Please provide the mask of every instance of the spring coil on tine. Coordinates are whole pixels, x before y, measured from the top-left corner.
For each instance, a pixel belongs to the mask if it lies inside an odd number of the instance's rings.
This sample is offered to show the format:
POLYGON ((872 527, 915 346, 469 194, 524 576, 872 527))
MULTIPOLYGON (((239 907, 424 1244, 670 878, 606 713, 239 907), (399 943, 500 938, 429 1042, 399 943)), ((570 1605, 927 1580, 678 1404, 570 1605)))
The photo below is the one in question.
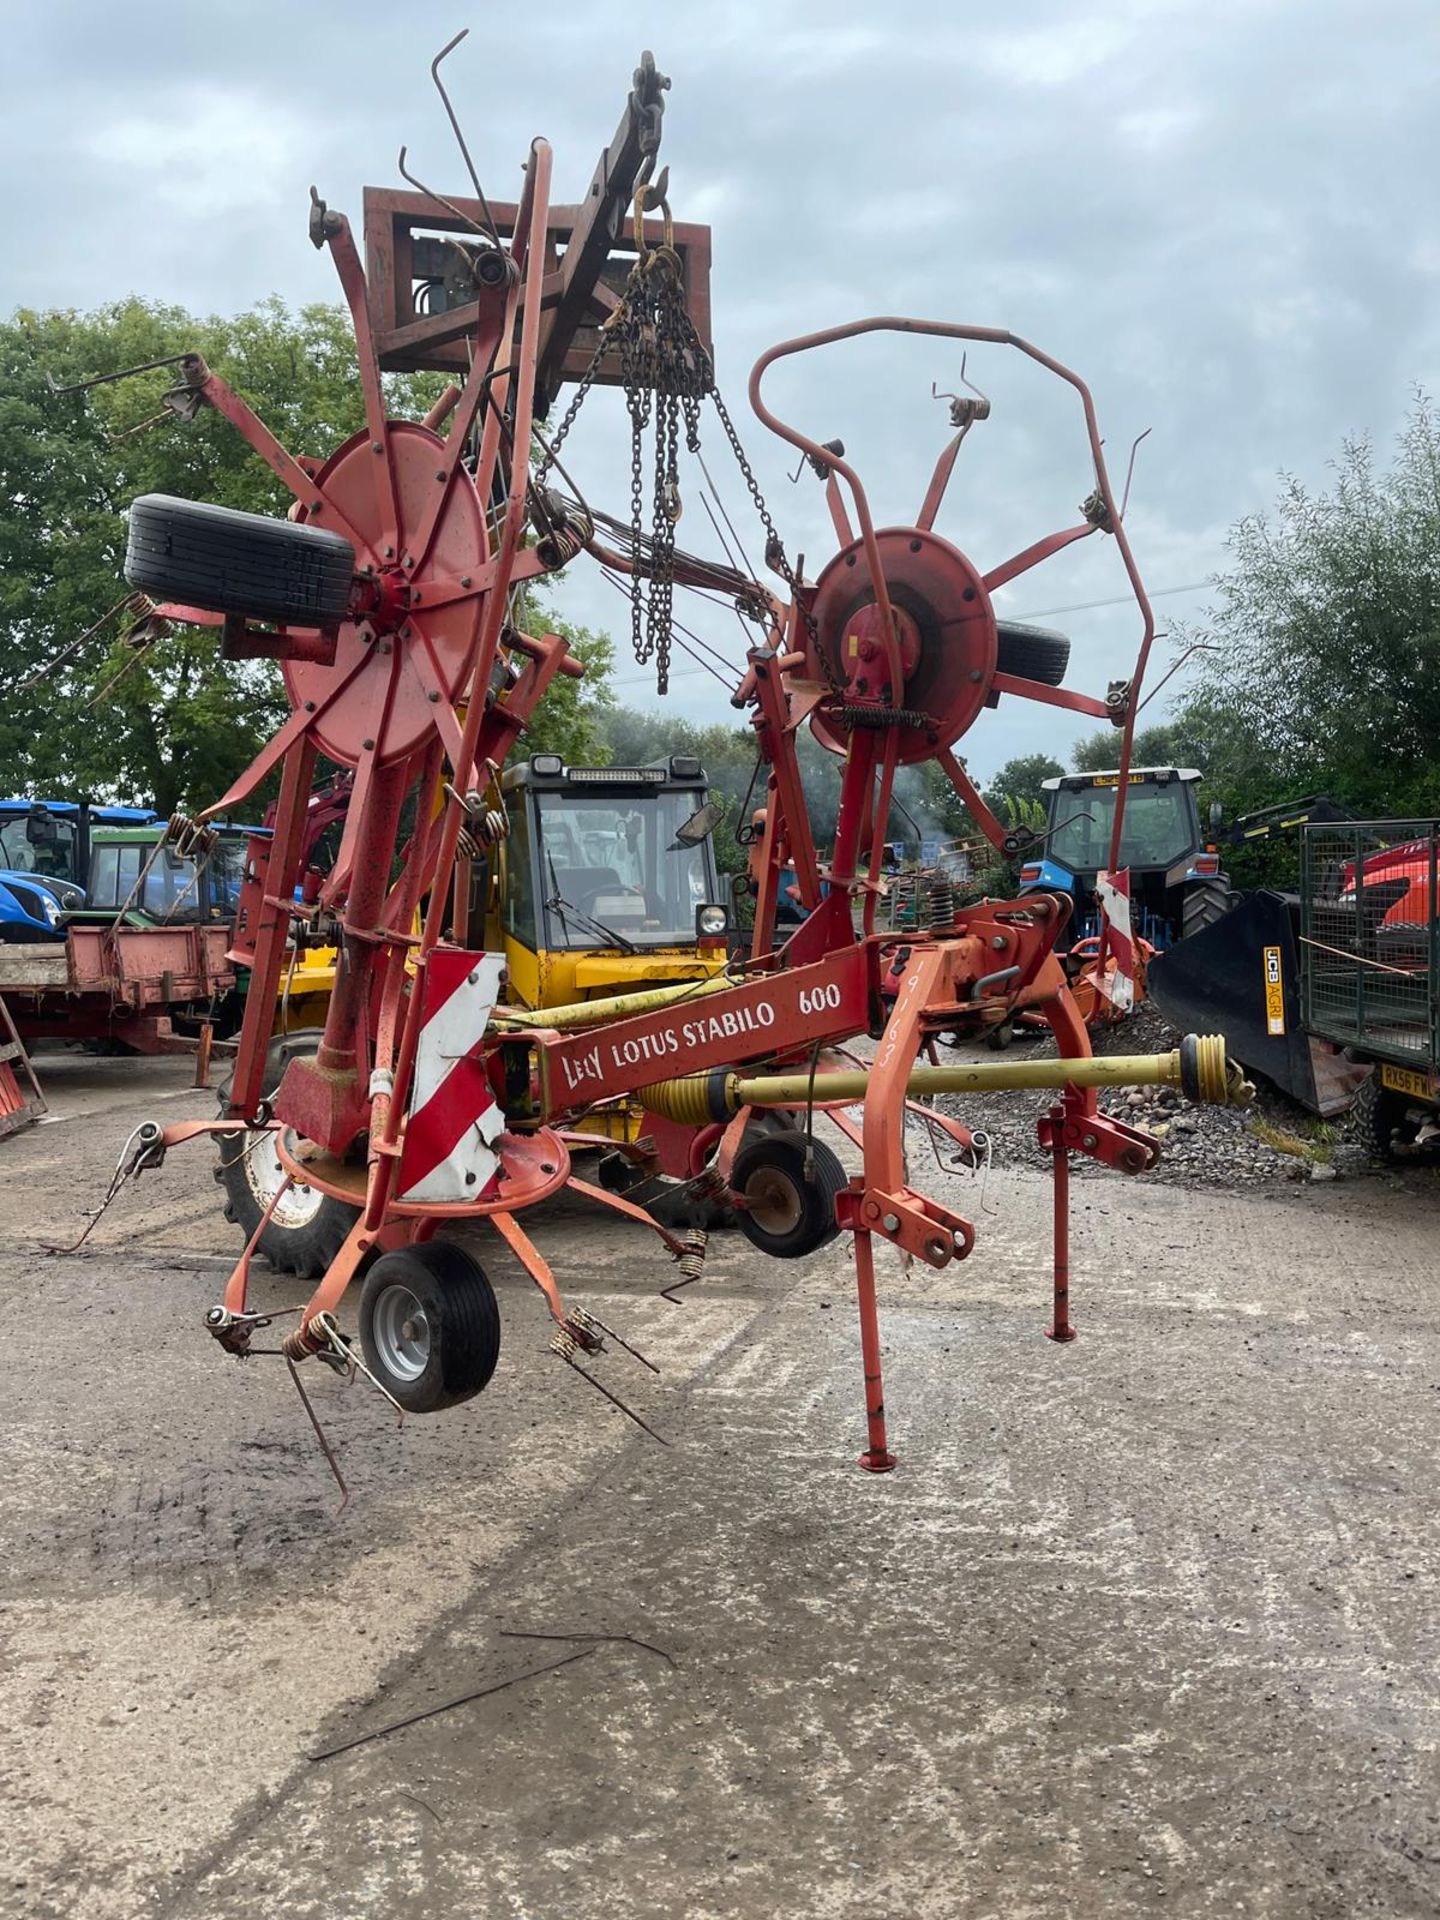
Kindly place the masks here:
POLYGON ((677 1257, 676 1264, 683 1279, 688 1282, 698 1281, 702 1276, 709 1236, 706 1230, 699 1228, 690 1228, 681 1236, 686 1245, 686 1251, 677 1257))
POLYGON ((281 1344, 281 1351, 286 1357, 295 1362, 302 1361, 313 1357, 329 1344, 323 1329, 317 1330, 314 1321, 303 1321, 300 1325, 285 1336, 281 1344))
POLYGON ((212 850, 216 839, 215 831, 193 816, 180 811, 170 816, 166 829, 166 841, 181 857, 207 853, 212 850))
POLYGON ((678 1274, 660 1293, 660 1297, 677 1305, 676 1296, 680 1290, 702 1280, 709 1235, 705 1228, 691 1227, 680 1235, 684 1251, 674 1256, 678 1274))

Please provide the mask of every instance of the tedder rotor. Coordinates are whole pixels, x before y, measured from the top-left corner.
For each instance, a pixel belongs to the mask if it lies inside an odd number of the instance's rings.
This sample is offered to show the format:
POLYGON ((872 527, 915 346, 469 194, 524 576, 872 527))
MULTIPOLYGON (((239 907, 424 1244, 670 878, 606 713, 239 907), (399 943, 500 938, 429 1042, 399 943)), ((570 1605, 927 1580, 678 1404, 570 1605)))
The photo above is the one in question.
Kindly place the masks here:
POLYGON ((274 1193, 207 1324, 223 1347, 242 1356, 272 1316, 249 1307, 249 1267, 266 1224, 302 1193, 327 1206, 335 1234, 282 1352, 364 1370, 402 1410, 431 1411, 480 1391, 493 1371, 500 1333, 495 1298, 475 1257, 438 1234, 458 1222, 488 1221, 535 1279, 555 1323, 551 1347, 572 1365, 620 1337, 565 1298, 519 1217, 566 1185, 657 1235, 687 1283, 700 1277, 705 1234, 668 1228, 571 1167, 572 1128, 599 1106, 637 1103, 645 1116, 633 1157, 687 1185, 697 1211, 722 1199, 763 1252, 795 1258, 847 1233, 853 1244, 868 1427, 864 1467, 889 1469, 875 1290, 874 1241, 938 1269, 972 1251, 972 1222, 909 1183, 904 1128, 912 1110, 974 1165, 971 1134, 921 1097, 983 1085, 1053 1087, 1040 1138, 1054 1158, 1055 1226, 1052 1338, 1070 1339, 1066 1212, 1071 1153, 1135 1174, 1156 1161, 1157 1143, 1097 1109, 1099 1086, 1164 1079, 1198 1100, 1246 1097, 1220 1041, 1190 1038, 1170 1056, 1095 1060, 1054 948, 1071 903, 1049 893, 944 911, 903 937, 876 930, 883 853, 896 769, 938 759, 982 830, 1000 846, 1007 833, 972 785, 955 746, 997 696, 1022 697, 1116 722, 1127 768, 1132 718, 1153 628, 1083 381, 1008 332, 900 318, 865 319, 772 348, 753 369, 749 397, 760 421, 805 456, 824 482, 838 550, 811 580, 790 564, 715 384, 708 343, 707 234, 673 227, 656 163, 664 81, 648 55, 585 201, 552 204, 550 147, 532 143, 518 205, 440 195, 367 195, 368 274, 345 218, 314 197, 309 235, 332 255, 354 323, 367 426, 322 463, 289 453, 217 372, 187 356, 173 409, 217 408, 283 479, 295 502, 283 523, 153 496, 134 503, 127 578, 163 603, 162 616, 219 625, 226 657, 276 657, 292 707, 288 721, 185 840, 279 773, 273 835, 253 841, 235 949, 254 977, 221 1119, 146 1133, 137 1166, 197 1132, 270 1141, 278 1171, 274 1193), (693 584, 731 596, 758 633, 732 701, 753 724, 768 786, 752 948, 717 977, 531 1012, 502 1004, 501 959, 470 940, 470 864, 504 822, 494 805, 500 770, 554 676, 582 672, 559 634, 526 631, 522 586, 585 553, 628 577, 637 650, 664 671, 673 589, 693 584), (777 419, 761 390, 774 361, 876 331, 1015 350, 1069 384, 1083 408, 1094 478, 1079 521, 983 568, 934 529, 959 446, 990 405, 970 389, 912 522, 880 527, 845 453, 777 419), (996 619, 996 589, 1096 531, 1115 539, 1142 619, 1136 674, 1101 698, 1062 689, 1064 662, 996 619), (342 843, 315 901, 338 921, 341 961, 318 1052, 293 1057, 273 1091, 266 1082, 269 1018, 303 888, 306 811, 319 756, 354 772, 342 843), (704 404, 712 404, 763 522, 779 593, 740 569, 678 551, 680 438, 696 452, 704 404), (654 513, 614 521, 547 485, 585 396, 598 381, 624 386, 636 448, 653 432, 654 513), (917 1065, 936 1033, 990 1026, 1023 1007, 1044 1015, 1061 1059, 948 1067, 917 1065), (838 828, 828 861, 816 849, 795 748, 802 724, 842 762, 838 828), (423 423, 388 417, 382 367, 445 368, 454 380, 423 423), (806 916, 781 949, 772 945, 781 874, 792 872, 806 916), (813 1131, 813 1112, 828 1111, 862 1159, 853 1177, 813 1131), (575 392, 553 436, 536 428, 565 379, 575 392), (336 1317, 359 1278, 358 1344, 336 1317), (874 1043, 869 1061, 844 1050, 862 1036, 874 1043))

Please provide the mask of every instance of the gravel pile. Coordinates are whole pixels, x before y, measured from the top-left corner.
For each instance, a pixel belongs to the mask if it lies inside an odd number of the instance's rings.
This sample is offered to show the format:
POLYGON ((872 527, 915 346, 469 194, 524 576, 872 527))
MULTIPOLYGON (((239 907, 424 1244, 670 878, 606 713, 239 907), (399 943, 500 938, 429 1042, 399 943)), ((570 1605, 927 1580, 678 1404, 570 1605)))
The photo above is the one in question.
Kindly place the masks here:
MULTIPOLYGON (((1181 1186, 1264 1185, 1300 1180, 1326 1180, 1365 1172, 1371 1165, 1363 1149, 1324 1137, 1311 1114, 1265 1084, 1249 1109, 1192 1105, 1173 1089, 1156 1087, 1102 1091, 1100 1109, 1161 1141, 1161 1160, 1149 1177, 1181 1186), (1257 1120, 1311 1147, 1311 1155, 1277 1150, 1256 1133, 1257 1120)), ((1053 1090, 1016 1090, 945 1097, 938 1104, 973 1129, 990 1134, 995 1165, 1049 1167, 1049 1156, 1037 1145, 1036 1120, 1057 1098, 1053 1090)), ((1146 1005, 1117 1027, 1091 1035, 1097 1054, 1165 1052, 1178 1045, 1180 1036, 1146 1005)), ((938 1047, 938 1057, 995 1060, 1054 1057, 1057 1051, 1051 1036, 1016 1037, 1007 1054, 997 1054, 982 1046, 938 1047)), ((1110 1171, 1082 1154, 1071 1159, 1072 1173, 1081 1178, 1110 1171)))

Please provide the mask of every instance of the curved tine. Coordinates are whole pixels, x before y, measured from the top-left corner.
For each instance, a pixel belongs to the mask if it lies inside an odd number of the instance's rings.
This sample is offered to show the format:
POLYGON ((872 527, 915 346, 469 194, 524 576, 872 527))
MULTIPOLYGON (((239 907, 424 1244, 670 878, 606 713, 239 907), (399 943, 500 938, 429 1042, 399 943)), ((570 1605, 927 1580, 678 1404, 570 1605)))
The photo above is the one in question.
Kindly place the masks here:
POLYGON ((436 56, 431 65, 432 79, 440 96, 489 228, 489 234, 497 249, 503 250, 499 231, 464 138, 458 119, 439 73, 440 63, 468 36, 469 28, 463 28, 436 56))
POLYGON ((1122 498, 1119 510, 1119 517, 1123 520, 1128 504, 1128 499, 1139 447, 1145 438, 1149 436, 1152 429, 1148 427, 1138 435, 1132 444, 1122 498))
POLYGON ((432 189, 406 168, 405 162, 408 148, 402 144, 397 160, 397 167, 403 178, 420 192, 453 215, 462 225, 483 238, 491 237, 476 222, 449 199, 432 189))

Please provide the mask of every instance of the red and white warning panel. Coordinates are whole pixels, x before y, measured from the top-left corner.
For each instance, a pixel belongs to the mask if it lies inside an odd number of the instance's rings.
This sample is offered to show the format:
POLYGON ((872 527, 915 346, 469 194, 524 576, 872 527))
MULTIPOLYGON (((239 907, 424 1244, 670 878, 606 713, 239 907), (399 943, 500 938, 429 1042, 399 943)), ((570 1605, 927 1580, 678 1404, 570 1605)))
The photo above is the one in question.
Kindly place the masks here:
POLYGON ((1110 978, 1099 982, 1101 989, 1119 1011, 1129 1010, 1135 1003, 1135 954, 1131 910, 1130 875, 1128 868, 1113 874, 1102 872, 1097 876, 1097 890, 1107 927, 1107 945, 1115 960, 1115 972, 1110 978))
POLYGON ((504 955, 438 948, 429 957, 422 992, 422 1018, 400 1165, 399 1198, 402 1202, 472 1202, 494 1196, 500 1162, 494 1146, 505 1124, 479 1057, 481 1043, 500 989, 504 955))

